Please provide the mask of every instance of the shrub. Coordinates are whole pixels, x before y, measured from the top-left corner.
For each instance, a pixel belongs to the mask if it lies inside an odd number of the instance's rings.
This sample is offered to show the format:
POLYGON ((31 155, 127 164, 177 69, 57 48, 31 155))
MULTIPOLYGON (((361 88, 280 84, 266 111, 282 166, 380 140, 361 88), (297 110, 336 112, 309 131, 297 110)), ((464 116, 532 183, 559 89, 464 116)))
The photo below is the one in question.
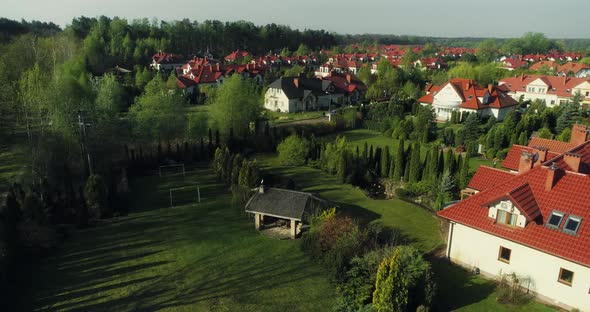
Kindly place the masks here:
POLYGON ((309 154, 310 149, 309 145, 309 141, 297 135, 291 135, 278 145, 277 150, 279 155, 278 160, 284 165, 295 166, 299 166, 305 164, 306 159, 309 154))
POLYGON ((398 198, 403 199, 407 199, 412 197, 416 194, 414 194, 408 189, 401 188, 397 188, 395 191, 395 194, 398 198))
POLYGON ((110 210, 108 206, 108 193, 107 188, 103 179, 100 175, 91 175, 88 179, 86 184, 85 191, 85 196, 87 203, 89 213, 90 217, 95 219, 108 217, 110 214, 110 210))

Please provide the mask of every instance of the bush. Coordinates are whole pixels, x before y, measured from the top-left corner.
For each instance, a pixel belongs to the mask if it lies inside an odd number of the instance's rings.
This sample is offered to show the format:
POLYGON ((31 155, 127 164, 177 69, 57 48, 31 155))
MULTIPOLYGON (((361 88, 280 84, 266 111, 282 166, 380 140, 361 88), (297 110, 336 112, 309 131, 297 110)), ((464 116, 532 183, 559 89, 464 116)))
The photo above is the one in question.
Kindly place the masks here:
POLYGON ((103 179, 100 175, 91 175, 88 179, 86 184, 85 193, 85 197, 87 202, 90 218, 94 218, 96 219, 109 217, 111 212, 108 206, 108 193, 106 185, 103 179))
POLYGON ((291 135, 278 145, 277 150, 279 155, 278 160, 284 165, 293 166, 297 166, 304 165, 307 157, 308 157, 310 149, 309 145, 309 141, 297 135, 291 135))
POLYGON ((412 197, 416 194, 414 194, 408 189, 401 188, 397 188, 395 191, 395 194, 398 198, 403 199, 407 199, 412 197))
POLYGON ((501 150, 496 153, 496 158, 502 159, 506 159, 505 158, 508 153, 510 149, 511 148, 508 148, 501 150))
POLYGON ((496 157, 498 151, 494 148, 489 148, 486 152, 486 156, 489 158, 493 158, 496 157))

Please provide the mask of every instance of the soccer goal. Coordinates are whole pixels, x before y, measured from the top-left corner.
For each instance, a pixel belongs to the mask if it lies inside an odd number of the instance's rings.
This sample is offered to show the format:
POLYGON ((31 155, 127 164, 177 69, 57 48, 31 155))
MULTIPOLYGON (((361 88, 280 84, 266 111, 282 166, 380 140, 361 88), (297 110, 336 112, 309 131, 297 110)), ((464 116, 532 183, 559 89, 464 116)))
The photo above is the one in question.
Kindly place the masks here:
POLYGON ((159 175, 160 177, 174 175, 182 174, 184 177, 186 173, 184 164, 172 164, 170 165, 164 165, 159 167, 159 175))
POLYGON ((191 185, 182 187, 174 188, 170 188, 169 193, 170 206, 171 208, 179 206, 199 204, 201 203, 201 198, 200 189, 198 185, 191 185))

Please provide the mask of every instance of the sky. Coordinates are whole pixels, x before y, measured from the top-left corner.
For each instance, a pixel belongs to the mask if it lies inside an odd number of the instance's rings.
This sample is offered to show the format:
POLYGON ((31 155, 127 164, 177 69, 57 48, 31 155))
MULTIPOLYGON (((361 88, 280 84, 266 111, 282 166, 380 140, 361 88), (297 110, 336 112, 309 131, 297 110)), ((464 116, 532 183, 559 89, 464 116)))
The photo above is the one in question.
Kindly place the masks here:
POLYGON ((270 23, 282 24, 301 29, 322 29, 343 34, 360 34, 364 33, 448 37, 493 37, 504 38, 519 37, 528 31, 541 32, 551 38, 590 38, 590 0, 584 0, 494 0, 490 1, 472 0, 402 0, 342 0, 338 1, 328 0, 191 0, 12 0, 0 0, 0 17, 31 20, 51 21, 63 27, 71 22, 72 18, 82 15, 92 17, 103 15, 130 19, 146 17, 169 21, 186 18, 199 21, 214 19, 225 21, 248 20, 258 25, 270 23))

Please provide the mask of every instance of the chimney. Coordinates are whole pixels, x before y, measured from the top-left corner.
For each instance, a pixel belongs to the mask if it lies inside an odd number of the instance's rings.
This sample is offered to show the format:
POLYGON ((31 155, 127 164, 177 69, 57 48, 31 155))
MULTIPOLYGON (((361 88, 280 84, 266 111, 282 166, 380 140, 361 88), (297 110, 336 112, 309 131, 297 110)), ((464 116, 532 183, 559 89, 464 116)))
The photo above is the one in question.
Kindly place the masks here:
POLYGON ((570 143, 571 143, 577 146, 587 141, 587 135, 588 131, 587 127, 583 125, 576 124, 572 127, 572 131, 570 139, 570 143))
POLYGON ((346 74, 346 81, 347 79, 348 83, 352 83, 351 82, 352 79, 351 74, 346 74))
POLYGON ((299 78, 297 77, 293 79, 293 82, 296 87, 299 88, 299 78))
POLYGON ((468 91, 470 87, 470 81, 467 81, 465 85, 465 91, 468 91))
POLYGON ((216 71, 219 72, 220 70, 220 66, 218 63, 216 66, 216 71))
POLYGON ((534 161, 534 154, 527 151, 522 151, 520 158, 518 170, 518 174, 523 173, 528 171, 533 167, 534 161))
POLYGON ((265 192, 265 187, 263 182, 263 178, 261 181, 260 187, 259 185, 258 191, 260 194, 264 194, 265 192))
POLYGON ((488 84, 488 90, 490 94, 492 93, 493 89, 493 84, 488 84))
POLYGON ((580 172, 580 169, 582 154, 574 153, 570 152, 566 152, 563 157, 564 160, 566 164, 570 167, 571 171, 578 173, 580 172))
POLYGON ((554 187, 557 182, 559 178, 559 167, 556 166, 555 163, 553 163, 548 167, 546 180, 545 187, 545 191, 550 191, 554 187))
POLYGON ((538 155, 537 159, 534 164, 534 166, 540 165, 546 161, 547 161, 547 153, 549 149, 545 147, 535 146, 531 147, 533 148, 534 153, 538 155))

